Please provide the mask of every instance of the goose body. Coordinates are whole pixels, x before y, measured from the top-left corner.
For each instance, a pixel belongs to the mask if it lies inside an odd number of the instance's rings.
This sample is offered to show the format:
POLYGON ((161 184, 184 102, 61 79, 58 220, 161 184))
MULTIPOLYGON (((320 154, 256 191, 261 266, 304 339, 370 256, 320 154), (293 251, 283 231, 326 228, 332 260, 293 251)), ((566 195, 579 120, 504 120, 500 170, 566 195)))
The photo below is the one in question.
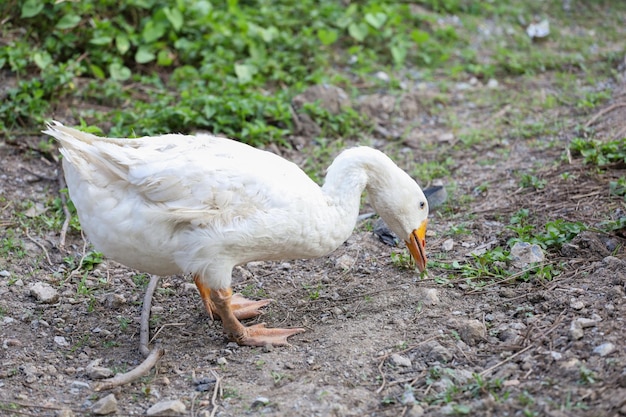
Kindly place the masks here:
POLYGON ((356 224, 362 192, 367 189, 373 206, 397 235, 405 240, 421 271, 425 268, 424 239, 429 206, 420 187, 384 154, 369 147, 357 147, 342 152, 329 167, 324 185, 320 187, 294 164, 274 154, 228 139, 205 135, 188 136, 174 134, 133 139, 101 138, 52 122, 44 132, 59 140, 66 182, 83 230, 96 248, 110 258, 130 267, 157 275, 192 273, 208 312, 221 318, 228 336, 244 345, 285 344, 287 337, 304 329, 267 329, 260 325, 244 327, 237 320, 261 314, 257 309, 270 301, 253 301, 230 294, 232 267, 251 261, 309 258, 322 256, 334 250, 350 236, 356 224))

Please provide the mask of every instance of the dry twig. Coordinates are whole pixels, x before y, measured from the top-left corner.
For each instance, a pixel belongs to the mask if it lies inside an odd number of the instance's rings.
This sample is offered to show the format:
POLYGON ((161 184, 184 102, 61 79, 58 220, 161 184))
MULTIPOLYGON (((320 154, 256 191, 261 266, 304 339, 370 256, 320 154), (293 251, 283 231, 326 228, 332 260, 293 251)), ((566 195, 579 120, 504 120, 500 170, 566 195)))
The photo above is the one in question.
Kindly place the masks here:
POLYGON ((67 199, 65 195, 62 190, 66 188, 66 185, 62 170, 59 170, 58 180, 59 184, 60 196, 62 207, 63 212, 65 217, 63 224, 61 228, 58 246, 61 251, 65 251, 65 244, 66 236, 70 221, 71 217, 70 211, 67 205, 67 199))
POLYGON ((28 230, 25 230, 26 237, 38 246, 44 253, 46 257, 47 261, 50 266, 53 266, 53 264, 49 256, 48 252, 44 246, 40 243, 35 240, 28 232, 28 230))
POLYGON ((155 290, 160 280, 160 277, 156 275, 152 275, 144 296, 141 314, 140 333, 140 351, 144 356, 148 356, 150 353, 150 349, 148 348, 149 340, 149 323, 152 299, 155 290))
POLYGON ((215 378, 215 384, 213 394, 211 399, 211 403, 213 407, 213 408, 211 412, 210 417, 214 417, 215 413, 217 412, 218 406, 216 400, 217 402, 218 392, 220 398, 222 395, 222 388, 221 383, 222 377, 221 377, 213 370, 211 370, 211 372, 215 378))
POLYGON ((618 108, 622 107, 626 107, 626 102, 617 102, 612 105, 605 108, 600 111, 593 116, 584 126, 587 128, 597 122, 599 118, 612 111, 618 108))
POLYGON ((108 390, 118 386, 124 385, 132 382, 148 374, 158 361, 164 355, 164 351, 165 350, 156 345, 142 363, 130 371, 125 373, 115 375, 114 377, 104 380, 95 386, 94 390, 99 391, 108 390))

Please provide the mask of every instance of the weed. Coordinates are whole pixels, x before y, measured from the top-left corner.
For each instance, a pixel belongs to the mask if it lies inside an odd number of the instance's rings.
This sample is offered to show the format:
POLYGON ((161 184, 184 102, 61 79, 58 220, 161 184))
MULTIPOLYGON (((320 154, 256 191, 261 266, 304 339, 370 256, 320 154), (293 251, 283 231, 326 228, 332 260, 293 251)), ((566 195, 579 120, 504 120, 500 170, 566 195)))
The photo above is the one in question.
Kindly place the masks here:
POLYGON ((520 181, 520 186, 523 188, 533 188, 536 190, 540 190, 544 188, 547 183, 547 180, 539 178, 533 175, 527 174, 522 174, 520 181))
POLYGON ((131 277, 132 280, 135 285, 140 288, 143 289, 148 285, 150 281, 150 277, 146 274, 142 273, 138 274, 136 274, 131 277))
POLYGON ((569 148, 572 156, 582 156, 584 164, 590 164, 602 167, 612 163, 626 163, 626 138, 605 142, 597 140, 587 140, 580 138, 576 138, 571 141, 569 148))
POLYGON ((121 332, 122 331, 126 331, 131 321, 129 318, 121 316, 119 316, 117 317, 121 332))
POLYGON ((611 181, 609 184, 610 193, 613 195, 623 197, 625 201, 626 199, 626 177, 621 176, 623 177, 621 177, 615 181, 611 181))
POLYGON ((402 269, 412 269, 414 263, 410 255, 407 250, 403 250, 397 251, 393 250, 390 255, 392 263, 395 267, 402 269))

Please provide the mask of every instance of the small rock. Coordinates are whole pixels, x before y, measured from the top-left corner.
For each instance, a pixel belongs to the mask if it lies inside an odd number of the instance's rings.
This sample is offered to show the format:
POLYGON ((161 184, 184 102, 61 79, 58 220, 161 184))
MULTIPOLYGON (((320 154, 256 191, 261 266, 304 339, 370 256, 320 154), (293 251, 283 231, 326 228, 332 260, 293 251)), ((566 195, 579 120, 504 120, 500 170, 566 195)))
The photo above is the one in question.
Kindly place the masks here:
POLYGON ((452 250, 454 246, 454 240, 450 238, 447 238, 442 244, 442 250, 448 252, 452 250))
POLYGON ((260 396, 260 397, 255 398, 251 405, 251 408, 255 408, 267 406, 270 402, 269 398, 260 396))
POLYGON ((577 320, 573 320, 570 325, 569 334, 571 339, 576 340, 580 339, 584 336, 584 332, 581 325, 577 320))
POLYGON ((57 291, 53 287, 46 283, 40 282, 32 284, 29 288, 30 294, 36 298, 39 302, 47 304, 52 304, 58 301, 59 295, 57 291))
POLYGON ((602 344, 598 346, 593 349, 593 353, 598 355, 602 357, 606 356, 610 354, 615 350, 615 345, 612 343, 608 342, 602 344))
POLYGON ((114 394, 110 394, 105 397, 97 401, 92 407, 92 412, 97 415, 106 415, 111 414, 117 412, 117 401, 114 394))
POLYGON ((452 372, 451 376, 455 383, 459 385, 464 385, 466 384, 473 379, 473 374, 471 371, 464 369, 457 369, 452 372))
POLYGON ((428 358, 431 360, 440 362, 444 363, 448 362, 453 358, 453 354, 446 348, 440 344, 435 342, 431 345, 431 349, 428 353, 428 358))
POLYGON ((106 307, 116 309, 126 304, 126 300, 124 296, 120 294, 110 293, 106 294, 105 298, 104 303, 106 307))
POLYGON ((9 271, 5 270, 1 270, 0 272, 0 276, 6 278, 7 278, 11 277, 11 273, 9 271))
POLYGON ((99 366, 102 360, 103 359, 96 359, 87 365, 85 370, 87 375, 90 379, 102 379, 110 377, 113 375, 113 371, 108 368, 99 366))
POLYGON ((11 338, 9 339, 5 339, 3 342, 3 348, 14 347, 18 347, 22 346, 22 342, 18 339, 15 339, 11 338))
POLYGON ((526 30, 528 36, 532 39, 539 39, 547 37, 550 33, 550 25, 548 20, 545 19, 537 23, 533 23, 528 26, 526 30))
POLYGON ((484 338, 484 327, 481 321, 473 319, 468 320, 459 320, 456 326, 460 336, 463 341, 469 345, 474 344, 480 340, 484 338))
POLYGON ((389 76, 386 72, 380 71, 378 71, 375 75, 375 77, 382 81, 387 82, 391 81, 389 76))
POLYGON ((576 299, 574 298, 573 297, 570 301, 570 307, 575 310, 582 310, 585 306, 584 302, 576 299))
POLYGON ((426 288, 421 291, 421 301, 425 304, 433 306, 439 304, 440 300, 438 296, 438 290, 434 288, 426 288))
POLYGON ((352 267, 355 263, 355 258, 352 256, 348 254, 344 254, 335 260, 335 267, 343 271, 347 271, 352 268, 352 267))
POLYGON ((413 406, 408 409, 407 414, 406 412, 407 417, 422 417, 424 414, 424 410, 422 406, 418 404, 413 404, 413 406))
POLYGON ((65 409, 60 409, 56 411, 55 416, 56 417, 74 417, 74 414, 72 410, 70 409, 65 409))
POLYGON ((511 249, 511 256, 513 260, 513 265, 518 268, 522 269, 528 266, 529 264, 542 262, 546 259, 543 251, 539 245, 535 244, 531 244, 527 242, 517 242, 511 249))
POLYGON ((65 347, 70 346, 69 342, 67 342, 66 338, 62 336, 56 336, 54 337, 54 341, 58 346, 65 347))
POLYGON ((186 412, 186 405, 179 400, 168 400, 159 402, 150 407, 145 413, 150 416, 154 415, 169 414, 182 414, 186 412))
POLYGON ((412 405, 416 403, 416 399, 414 395, 413 390, 410 386, 407 386, 404 391, 400 400, 401 404, 406 405, 412 405))
POLYGON ((4 318, 3 316, 2 323, 3 325, 7 325, 12 323, 16 320, 11 317, 5 316, 4 318))
POLYGON ((596 318, 576 318, 575 321, 579 323, 581 327, 582 328, 595 327, 598 323, 598 322, 602 320, 602 319, 598 317, 596 318))
POLYGON ((455 138, 454 134, 451 132, 447 132, 445 133, 440 134, 437 139, 439 142, 453 142, 455 138))
POLYGON ((221 357, 217 359, 217 364, 223 366, 227 365, 228 362, 226 358, 225 357, 221 357))
POLYGON ((413 365, 412 364, 411 360, 404 356, 397 354, 392 354, 390 357, 390 361, 397 366, 407 367, 411 367, 413 365))
POLYGON ((489 79, 487 84, 487 88, 494 89, 498 88, 499 84, 499 83, 496 79, 490 78, 492 79, 489 79))
POLYGON ((550 354, 552 358, 556 361, 557 361, 562 359, 562 354, 558 352, 554 351, 550 351, 550 354))
POLYGON ((90 385, 88 383, 81 381, 76 380, 71 382, 71 388, 78 389, 90 389, 90 385))

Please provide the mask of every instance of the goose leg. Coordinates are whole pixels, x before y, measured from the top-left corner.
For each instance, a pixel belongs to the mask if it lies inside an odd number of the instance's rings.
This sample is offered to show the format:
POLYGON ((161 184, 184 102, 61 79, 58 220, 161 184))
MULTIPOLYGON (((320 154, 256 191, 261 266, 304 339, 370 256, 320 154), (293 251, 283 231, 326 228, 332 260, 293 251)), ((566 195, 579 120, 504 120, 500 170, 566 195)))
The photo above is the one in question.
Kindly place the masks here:
MULTIPOLYGON (((256 301, 248 299, 239 294, 233 294, 231 300, 231 308, 236 318, 240 320, 252 318, 262 314, 259 309, 267 305, 273 300, 269 299, 256 301)), ((194 276, 194 280, 199 291, 207 312, 212 319, 222 319, 211 299, 211 289, 201 284, 200 277, 196 275, 194 276)))
POLYGON ((241 324, 235 315, 231 306, 232 292, 232 288, 216 290, 210 291, 210 298, 215 309, 215 313, 221 317, 223 323, 224 331, 230 340, 234 341, 241 345, 255 346, 276 345, 289 345, 287 338, 292 335, 306 331, 302 328, 286 329, 274 329, 266 328, 264 323, 246 327, 241 324))

